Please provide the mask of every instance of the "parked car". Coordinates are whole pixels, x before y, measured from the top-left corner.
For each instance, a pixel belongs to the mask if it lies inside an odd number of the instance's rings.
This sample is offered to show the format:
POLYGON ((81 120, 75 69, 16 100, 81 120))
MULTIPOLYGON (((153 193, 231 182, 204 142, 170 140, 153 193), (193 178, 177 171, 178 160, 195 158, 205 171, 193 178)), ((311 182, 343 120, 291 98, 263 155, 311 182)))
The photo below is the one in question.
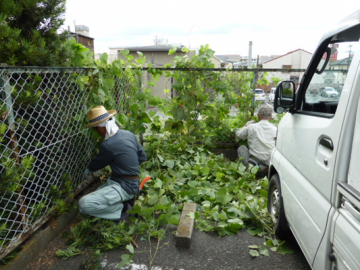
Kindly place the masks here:
POLYGON ((295 93, 296 85, 291 81, 280 82, 276 89, 276 99, 274 103, 274 112, 279 113, 287 112, 279 122, 275 148, 272 153, 269 170, 268 210, 272 217, 276 234, 285 239, 290 232, 294 235, 309 264, 313 270, 329 270, 360 269, 360 179, 359 175, 360 145, 360 122, 356 116, 360 114, 358 103, 360 94, 360 43, 360 9, 332 27, 321 39, 306 70, 302 81, 295 96, 282 95, 290 87, 295 93), (356 48, 348 66, 348 72, 336 75, 336 82, 343 86, 341 97, 327 102, 320 98, 307 99, 306 92, 325 87, 326 94, 333 93, 331 82, 323 80, 330 75, 334 76, 334 70, 330 68, 332 54, 350 48, 356 48))
POLYGON ((271 89, 268 98, 269 96, 269 102, 274 102, 275 94, 276 87, 272 87, 271 89))
POLYGON ((255 101, 260 101, 265 102, 266 96, 266 95, 263 89, 255 89, 255 101))
POLYGON ((328 98, 335 98, 339 96, 339 93, 332 87, 326 87, 320 91, 320 96, 328 98))

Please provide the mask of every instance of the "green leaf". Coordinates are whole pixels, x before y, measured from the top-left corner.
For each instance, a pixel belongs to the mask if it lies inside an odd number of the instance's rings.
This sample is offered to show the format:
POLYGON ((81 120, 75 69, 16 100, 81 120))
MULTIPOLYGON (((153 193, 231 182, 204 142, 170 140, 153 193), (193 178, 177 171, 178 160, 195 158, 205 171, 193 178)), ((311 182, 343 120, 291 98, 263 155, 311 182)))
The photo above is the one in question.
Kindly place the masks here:
POLYGON ((122 261, 118 264, 117 268, 122 268, 129 265, 133 262, 133 254, 125 254, 121 255, 121 257, 122 261))
POLYGON ((263 189, 262 189, 258 192, 260 193, 262 197, 267 199, 268 195, 268 191, 263 189))
POLYGON ((168 55, 172 55, 176 52, 177 48, 175 47, 171 49, 170 48, 168 55))
POLYGON ((154 210, 163 210, 167 209, 167 206, 161 204, 157 204, 154 206, 154 210))
POLYGON ((172 202, 166 195, 163 195, 163 197, 162 195, 159 203, 163 205, 165 207, 170 204, 171 206, 172 202))
POLYGON ((105 79, 103 80, 103 84, 108 90, 112 90, 115 85, 115 80, 113 79, 105 79))
POLYGON ((138 104, 134 104, 130 106, 130 109, 132 112, 137 114, 139 111, 139 105, 138 104))
POLYGON ((127 116, 124 114, 117 114, 116 116, 116 120, 120 122, 122 125, 126 126, 129 121, 127 116))
POLYGON ((253 175, 256 175, 259 169, 257 166, 253 166, 250 171, 253 175))
POLYGON ((227 214, 226 216, 225 212, 220 212, 222 213, 217 214, 217 216, 219 219, 225 221, 223 220, 227 220, 227 214))
POLYGON ((152 218, 152 213, 153 215, 154 209, 152 208, 148 208, 142 207, 141 214, 145 215, 146 219, 148 219, 152 218))
POLYGON ((263 232, 263 228, 259 227, 258 228, 251 230, 253 229, 248 229, 248 233, 253 236, 259 235, 258 234, 263 232))
POLYGON ((186 47, 184 47, 180 50, 183 52, 188 53, 189 51, 190 50, 186 47))
POLYGON ((179 121, 184 119, 184 109, 181 107, 177 107, 172 110, 172 114, 174 118, 174 120, 175 120, 179 121))
POLYGON ((198 194, 198 188, 194 187, 190 188, 190 190, 188 192, 188 193, 190 196, 194 196, 198 194))
POLYGON ((211 170, 207 167, 203 167, 201 170, 201 171, 204 175, 208 175, 210 171, 211 170))
POLYGON ((127 244, 129 245, 126 245, 126 249, 132 254, 134 253, 134 248, 131 244, 127 244))
POLYGON ((229 232, 236 233, 242 228, 242 222, 241 224, 237 223, 231 223, 227 225, 226 228, 229 232))
POLYGON ((241 190, 239 190, 236 196, 237 196, 239 202, 243 202, 245 197, 244 192, 241 190))
POLYGON ((276 251, 280 254, 284 255, 286 254, 290 254, 294 253, 294 251, 288 247, 287 243, 285 242, 283 242, 277 249, 276 251))
POLYGON ((168 166, 167 167, 172 169, 174 167, 175 163, 175 161, 173 160, 166 160, 163 164, 164 166, 168 166))
POLYGON ((148 204, 151 205, 155 205, 158 201, 159 199, 157 195, 153 195, 149 196, 148 204))
POLYGON ((224 174, 220 172, 217 172, 216 175, 217 180, 221 180, 223 178, 224 174))
POLYGON ((138 205, 134 205, 131 210, 127 210, 130 211, 127 213, 136 214, 141 214, 142 208, 138 205))
POLYGON ((197 181, 189 181, 188 184, 189 187, 195 187, 199 185, 199 182, 197 181))
POLYGON ((259 249, 259 246, 257 245, 252 245, 248 246, 250 249, 259 249))
POLYGON ((268 239, 265 243, 266 246, 270 247, 274 247, 274 245, 272 241, 272 239, 268 239))
POLYGON ((234 223, 242 225, 243 223, 243 221, 241 219, 237 218, 233 219, 228 219, 229 224, 230 223, 234 223))
POLYGON ((168 221, 169 224, 178 225, 179 223, 180 215, 173 215, 168 221))
POLYGON ((158 154, 157 156, 160 162, 162 163, 164 160, 164 158, 160 155, 158 154))
POLYGON ((100 60, 102 63, 102 64, 106 65, 108 61, 108 54, 106 53, 104 53, 100 55, 100 60))
POLYGON ((264 246, 260 246, 259 248, 259 252, 260 254, 265 256, 269 256, 269 252, 267 248, 264 246))
POLYGON ((203 201, 202 204, 203 207, 210 207, 211 205, 210 201, 203 201))
POLYGON ((259 256, 259 252, 256 250, 250 250, 249 254, 253 257, 258 257, 259 256))
POLYGON ((231 206, 233 207, 228 208, 227 211, 228 212, 233 213, 237 216, 240 215, 240 210, 238 208, 231 206))
POLYGON ((163 182, 158 178, 156 178, 154 186, 154 188, 162 188, 163 184, 163 182))
POLYGON ((231 201, 232 200, 232 196, 228 194, 227 195, 227 191, 225 187, 221 187, 223 188, 220 188, 216 194, 216 201, 222 204, 225 204, 231 201))

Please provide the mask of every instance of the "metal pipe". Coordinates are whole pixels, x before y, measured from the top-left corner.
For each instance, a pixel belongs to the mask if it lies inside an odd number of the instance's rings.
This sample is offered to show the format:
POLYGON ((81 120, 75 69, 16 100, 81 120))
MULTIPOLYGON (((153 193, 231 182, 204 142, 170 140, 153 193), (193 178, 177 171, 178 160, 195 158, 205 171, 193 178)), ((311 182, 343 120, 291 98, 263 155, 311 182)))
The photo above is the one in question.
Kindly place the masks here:
POLYGON ((252 41, 249 41, 249 45, 248 60, 248 69, 252 68, 251 67, 252 53, 252 41))

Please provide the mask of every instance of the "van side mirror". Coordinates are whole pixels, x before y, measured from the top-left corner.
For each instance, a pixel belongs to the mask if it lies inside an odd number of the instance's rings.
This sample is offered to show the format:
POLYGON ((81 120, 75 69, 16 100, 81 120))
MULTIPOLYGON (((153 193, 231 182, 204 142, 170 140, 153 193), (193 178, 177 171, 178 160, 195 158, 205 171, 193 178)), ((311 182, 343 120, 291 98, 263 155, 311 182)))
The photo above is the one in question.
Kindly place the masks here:
POLYGON ((283 113, 286 109, 289 109, 294 108, 295 98, 295 93, 296 87, 294 82, 292 81, 282 81, 277 87, 275 92, 274 107, 274 111, 279 114, 283 113))

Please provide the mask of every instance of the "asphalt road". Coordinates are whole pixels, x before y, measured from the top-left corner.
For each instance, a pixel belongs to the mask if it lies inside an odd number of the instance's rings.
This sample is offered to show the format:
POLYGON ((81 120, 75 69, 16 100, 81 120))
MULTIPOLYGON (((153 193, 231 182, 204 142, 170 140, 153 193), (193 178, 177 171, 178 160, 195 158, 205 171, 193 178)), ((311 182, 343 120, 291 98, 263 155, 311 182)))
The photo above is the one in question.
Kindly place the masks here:
MULTIPOLYGON (((190 249, 179 249, 175 247, 175 235, 176 227, 172 227, 167 232, 166 238, 160 242, 157 249, 157 242, 153 241, 151 244, 147 241, 135 240, 138 246, 135 250, 135 254, 133 260, 133 264, 121 269, 126 270, 199 270, 251 270, 271 269, 276 270, 287 269, 296 270, 298 269, 307 270, 311 269, 297 244, 294 239, 289 239, 288 243, 295 253, 283 255, 270 251, 270 256, 266 256, 252 257, 249 253, 249 245, 263 245, 264 238, 254 237, 248 234, 246 230, 242 230, 236 235, 223 237, 219 238, 216 234, 201 232, 195 229, 192 238, 192 245, 190 249), (152 264, 149 263, 153 260, 152 264)), ((63 239, 57 237, 38 258, 34 258, 34 263, 28 265, 27 270, 63 270, 90 269, 81 267, 82 262, 86 259, 86 255, 80 256, 67 260, 56 259, 55 251, 66 247, 63 239)), ((115 270, 122 259, 119 257, 127 252, 123 250, 113 250, 103 253, 104 256, 101 262, 102 270, 115 270)))

